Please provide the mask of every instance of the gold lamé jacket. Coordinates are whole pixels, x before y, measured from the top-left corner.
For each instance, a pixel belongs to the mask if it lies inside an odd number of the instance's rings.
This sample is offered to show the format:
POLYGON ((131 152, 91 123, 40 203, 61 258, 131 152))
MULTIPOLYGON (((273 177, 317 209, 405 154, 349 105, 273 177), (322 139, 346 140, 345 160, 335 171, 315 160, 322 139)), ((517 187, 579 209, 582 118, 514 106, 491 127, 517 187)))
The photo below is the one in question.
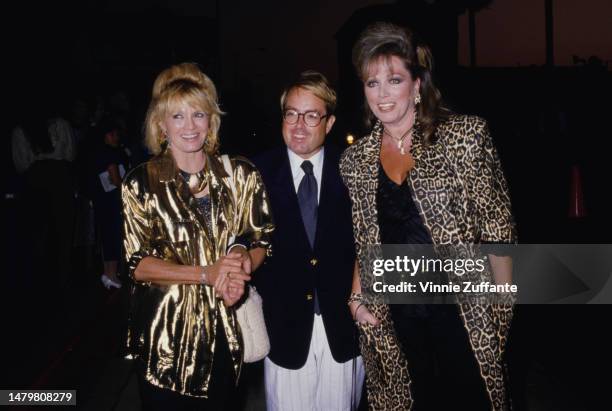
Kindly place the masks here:
POLYGON ((211 199, 212 231, 210 231, 168 149, 156 157, 132 170, 126 177, 122 185, 122 199, 124 218, 124 249, 130 277, 132 278, 130 312, 128 328, 128 358, 136 359, 147 381, 156 386, 169 389, 184 395, 206 398, 210 380, 217 322, 221 321, 229 344, 236 380, 239 376, 242 362, 242 342, 234 308, 227 308, 211 286, 181 284, 165 286, 134 281, 134 271, 143 258, 150 256, 185 265, 209 265, 225 254, 231 236, 239 236, 249 241, 252 247, 269 247, 269 235, 274 228, 267 196, 261 177, 253 165, 247 159, 235 158, 231 160, 237 200, 236 205, 228 176, 218 156, 207 156, 205 171, 211 199))
MULTIPOLYGON (((516 236, 508 188, 495 147, 484 120, 475 116, 453 115, 437 127, 434 143, 426 145, 418 124, 415 128, 411 150, 415 163, 407 178, 415 204, 435 246, 442 249, 444 245, 472 245, 480 243, 516 243, 516 236)), ((360 325, 360 346, 366 369, 369 405, 374 410, 408 410, 412 408, 411 380, 406 359, 399 346, 388 306, 384 304, 369 304, 368 308, 382 323, 378 326, 360 325)), ((346 150, 341 160, 340 171, 351 196, 354 232, 360 268, 366 266, 368 246, 380 244, 377 198, 380 155, 383 127, 379 121, 371 133, 346 150)), ((512 315, 512 304, 478 304, 466 302, 457 305, 489 396, 492 411, 508 409, 502 358, 512 315)), ((369 287, 372 277, 360 271, 362 286, 369 287)), ((484 271, 478 281, 493 281, 490 269, 484 271)))

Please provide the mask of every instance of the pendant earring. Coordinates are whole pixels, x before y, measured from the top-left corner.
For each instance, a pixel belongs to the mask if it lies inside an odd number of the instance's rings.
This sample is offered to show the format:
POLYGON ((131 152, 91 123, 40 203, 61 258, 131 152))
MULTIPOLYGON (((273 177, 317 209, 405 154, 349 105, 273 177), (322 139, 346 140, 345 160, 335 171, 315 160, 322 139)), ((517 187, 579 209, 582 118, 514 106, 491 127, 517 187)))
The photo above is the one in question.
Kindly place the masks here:
POLYGON ((203 147, 204 151, 206 151, 210 148, 212 147, 212 133, 210 129, 208 129, 204 140, 203 147))
POLYGON ((418 91, 417 91, 414 102, 415 106, 421 103, 422 99, 421 98, 420 92, 418 91))

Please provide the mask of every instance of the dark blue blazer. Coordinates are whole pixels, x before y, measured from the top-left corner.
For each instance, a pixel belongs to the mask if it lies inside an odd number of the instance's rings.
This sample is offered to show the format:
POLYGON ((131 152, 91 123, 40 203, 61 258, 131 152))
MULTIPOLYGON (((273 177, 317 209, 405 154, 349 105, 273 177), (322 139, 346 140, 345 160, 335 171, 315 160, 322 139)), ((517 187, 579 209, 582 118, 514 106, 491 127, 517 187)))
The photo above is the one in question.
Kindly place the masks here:
POLYGON ((262 176, 269 196, 276 228, 272 235, 272 254, 254 274, 254 282, 263 299, 264 314, 271 344, 270 359, 279 366, 290 369, 300 369, 306 362, 311 339, 314 319, 314 292, 316 287, 325 330, 333 357, 338 362, 345 362, 357 355, 357 334, 347 303, 351 290, 355 254, 349 194, 341 179, 338 166, 341 150, 328 144, 325 148, 314 250, 310 246, 302 220, 286 147, 277 148, 252 159, 262 176))

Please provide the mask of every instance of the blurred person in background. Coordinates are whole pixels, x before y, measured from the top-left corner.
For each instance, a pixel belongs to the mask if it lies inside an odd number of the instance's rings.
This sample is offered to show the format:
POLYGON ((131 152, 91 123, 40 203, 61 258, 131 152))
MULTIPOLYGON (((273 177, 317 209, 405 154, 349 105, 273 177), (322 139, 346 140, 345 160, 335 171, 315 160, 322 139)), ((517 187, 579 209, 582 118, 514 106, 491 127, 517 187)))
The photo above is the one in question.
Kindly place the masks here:
POLYGON ((104 268, 101 280, 106 289, 122 287, 118 277, 118 263, 121 252, 121 231, 122 223, 120 189, 121 182, 129 167, 129 158, 120 143, 120 135, 121 125, 112 117, 101 118, 96 127, 97 144, 92 155, 92 164, 93 170, 92 183, 94 184, 93 195, 94 212, 97 230, 99 230, 104 268))
POLYGON ((76 152, 72 128, 66 120, 51 113, 49 108, 55 105, 51 102, 41 102, 42 110, 37 110, 34 115, 27 107, 21 112, 22 116, 12 133, 12 156, 16 171, 24 176, 24 196, 27 204, 32 242, 31 256, 42 266, 47 274, 49 269, 57 271, 57 275, 50 278, 62 288, 67 285, 72 273, 72 255, 75 209, 74 192, 75 188, 72 167, 76 152))

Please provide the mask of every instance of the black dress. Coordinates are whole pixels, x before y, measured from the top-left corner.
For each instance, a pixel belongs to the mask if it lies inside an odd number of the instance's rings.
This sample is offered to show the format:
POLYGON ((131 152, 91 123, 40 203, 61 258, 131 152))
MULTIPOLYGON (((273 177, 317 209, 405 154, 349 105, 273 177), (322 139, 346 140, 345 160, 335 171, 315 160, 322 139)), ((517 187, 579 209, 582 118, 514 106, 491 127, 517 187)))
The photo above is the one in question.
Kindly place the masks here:
POLYGON ((127 172, 129 161, 126 154, 121 147, 112 147, 103 143, 97 150, 93 161, 94 173, 93 177, 94 191, 93 202, 97 229, 100 231, 100 235, 104 261, 120 261, 122 236, 121 230, 122 226, 120 187, 108 188, 111 191, 106 191, 102 183, 101 179, 108 179, 108 167, 113 164, 127 172))
MULTIPOLYGON (((391 304, 390 308, 395 330, 407 360, 411 377, 414 402, 413 410, 444 410, 455 409, 488 410, 490 406, 487 393, 469 342, 466 330, 461 320, 456 306, 452 304, 391 304)), ((432 244, 431 235, 425 226, 414 201, 410 187, 405 180, 400 186, 390 179, 380 164, 379 170, 377 200, 378 220, 381 244, 432 244)))

